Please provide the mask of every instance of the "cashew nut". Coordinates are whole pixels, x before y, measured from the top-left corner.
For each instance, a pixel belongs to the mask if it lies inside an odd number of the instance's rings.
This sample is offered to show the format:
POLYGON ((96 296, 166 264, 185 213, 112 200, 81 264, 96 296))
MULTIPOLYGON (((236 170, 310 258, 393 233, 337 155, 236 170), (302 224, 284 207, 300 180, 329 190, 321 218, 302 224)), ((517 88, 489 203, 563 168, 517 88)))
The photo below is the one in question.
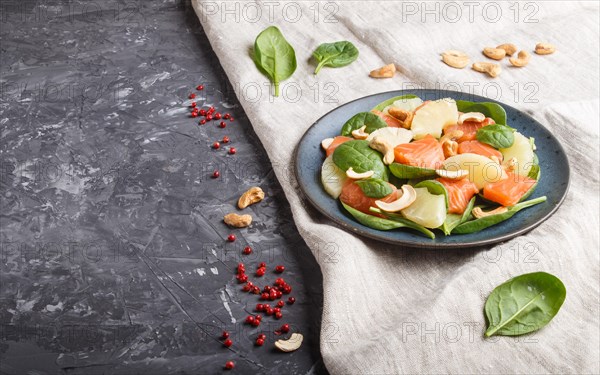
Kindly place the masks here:
POLYGON ((536 53, 540 55, 546 55, 554 53, 556 49, 555 46, 549 43, 537 43, 535 47, 535 53, 536 53))
POLYGON ((388 110, 388 114, 395 118, 396 119, 400 122, 402 127, 406 129, 410 129, 411 127, 414 114, 413 112, 404 110, 396 107, 390 107, 388 110))
POLYGON ((443 169, 436 169, 435 172, 441 177, 454 180, 459 180, 465 178, 470 173, 466 170, 459 170, 451 171, 443 169))
POLYGON ((479 72, 486 73, 493 78, 497 77, 501 72, 501 67, 499 64, 486 62, 477 62, 472 65, 472 69, 479 72))
POLYGON ((298 333, 293 333, 288 340, 277 340, 274 344, 275 347, 284 352, 291 352, 299 349, 302 343, 303 339, 303 335, 298 333))
POLYGON ((369 142, 369 146, 373 149, 382 153, 383 155, 383 160, 384 164, 388 165, 393 163, 395 158, 394 154, 394 150, 392 146, 386 141, 381 137, 376 136, 369 142))
POLYGON ((522 50, 518 53, 517 57, 511 57, 509 60, 512 65, 516 67, 522 67, 526 66, 529 62, 530 58, 530 56, 528 52, 524 50, 522 50))
POLYGON ((447 140, 443 143, 442 144, 442 148, 445 158, 448 158, 452 156, 457 155, 458 151, 458 144, 456 141, 452 140, 447 140))
POLYGON ((247 214, 243 215, 240 215, 235 213, 231 213, 224 216, 224 222, 228 225, 232 226, 233 227, 241 228, 246 227, 250 225, 252 221, 252 216, 247 214))
POLYGON ((324 150, 327 150, 334 140, 333 138, 327 138, 323 140, 322 139, 321 145, 324 150))
POLYGON ((508 211, 508 209, 507 208, 502 206, 495 209, 487 212, 482 210, 481 207, 477 207, 473 208, 472 213, 474 217, 478 219, 481 218, 485 217, 504 213, 508 211))
POLYGON ((459 130, 453 130, 446 133, 440 138, 440 142, 442 146, 442 149, 446 158, 456 155, 458 151, 458 144, 455 140, 463 136, 463 131, 459 130))
POLYGON ((454 68, 461 69, 468 65, 470 61, 468 55, 460 51, 454 50, 448 50, 441 54, 443 62, 450 66, 454 68))
POLYGON ((464 134, 464 132, 460 130, 454 130, 447 132, 439 139, 440 143, 442 143, 446 142, 450 140, 456 140, 463 136, 464 134))
POLYGON ((412 186, 408 185, 401 186, 402 194, 398 199, 392 202, 388 203, 381 200, 376 200, 375 203, 376 206, 383 211, 388 212, 397 212, 411 205, 415 201, 417 197, 416 192, 412 186))
POLYGON ((370 72, 369 76, 373 78, 389 78, 393 77, 396 71, 396 68, 394 64, 389 64, 377 69, 376 69, 370 72))
POLYGON ((512 56, 517 50, 517 49, 516 45, 509 43, 505 43, 507 44, 502 44, 497 46, 496 48, 499 49, 503 49, 505 52, 507 56, 512 56))
POLYGON ((365 125, 360 128, 355 130, 351 133, 354 138, 357 139, 363 140, 368 138, 369 134, 365 132, 366 126, 367 125, 365 125))
POLYGON ((252 204, 260 202, 264 199, 264 194, 263 190, 259 187, 252 187, 244 193, 241 196, 238 201, 238 208, 243 209, 252 204))
POLYGON ((477 112, 470 112, 468 113, 464 113, 460 115, 457 122, 459 125, 464 123, 466 121, 472 121, 481 122, 485 120, 485 115, 481 113, 477 112))
POLYGON ((349 178, 356 180, 364 179, 372 177, 374 175, 374 171, 370 170, 362 173, 355 172, 351 166, 346 172, 346 176, 349 178))
POLYGON ((499 48, 485 47, 483 50, 483 54, 488 57, 495 60, 499 60, 503 59, 506 55, 506 51, 503 49, 499 48))

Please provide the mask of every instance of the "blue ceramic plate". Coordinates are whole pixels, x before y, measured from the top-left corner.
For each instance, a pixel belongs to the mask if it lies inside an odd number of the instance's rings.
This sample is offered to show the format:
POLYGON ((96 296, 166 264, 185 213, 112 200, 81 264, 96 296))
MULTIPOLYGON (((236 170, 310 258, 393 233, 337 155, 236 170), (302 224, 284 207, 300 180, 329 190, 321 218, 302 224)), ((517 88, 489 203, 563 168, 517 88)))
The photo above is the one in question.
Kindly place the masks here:
POLYGON ((547 196, 547 201, 521 211, 508 220, 476 233, 446 236, 440 231, 436 231, 436 238, 432 240, 406 228, 387 231, 374 230, 355 221, 343 208, 340 203, 329 196, 324 190, 320 181, 321 166, 325 157, 320 145, 323 139, 339 135, 342 125, 357 112, 369 111, 378 104, 392 97, 410 94, 416 95, 424 100, 434 100, 447 97, 459 100, 496 102, 483 97, 464 93, 441 90, 401 90, 377 94, 358 99, 341 106, 323 116, 307 130, 296 149, 295 160, 295 172, 300 188, 310 202, 326 216, 348 231, 363 236, 390 243, 409 247, 432 248, 440 247, 453 248, 480 246, 504 241, 527 232, 539 225, 553 214, 565 198, 568 189, 570 176, 569 166, 566 154, 558 141, 545 127, 528 115, 510 106, 500 103, 506 111, 508 124, 527 136, 535 138, 541 173, 541 179, 530 199, 541 196, 547 196))

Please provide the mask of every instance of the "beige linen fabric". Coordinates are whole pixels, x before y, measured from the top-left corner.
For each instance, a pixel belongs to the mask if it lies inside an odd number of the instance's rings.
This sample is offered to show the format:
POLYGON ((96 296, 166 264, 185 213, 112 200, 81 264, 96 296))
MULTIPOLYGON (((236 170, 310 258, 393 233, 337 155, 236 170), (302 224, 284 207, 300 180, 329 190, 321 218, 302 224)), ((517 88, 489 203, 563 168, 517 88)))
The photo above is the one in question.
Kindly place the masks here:
POLYGON ((334 374, 375 373, 599 373, 599 177, 598 173, 599 93, 599 10, 596 2, 532 2, 526 3, 358 1, 330 2, 246 2, 193 0, 196 13, 255 130, 262 141, 291 206, 296 224, 321 267, 324 279, 324 303, 321 350, 327 368, 334 374), (341 104, 373 93, 414 87, 455 89, 491 97, 528 112, 553 132, 563 144, 569 156, 572 174, 571 188, 564 204, 552 218, 530 233, 494 247, 456 251, 403 249, 354 236, 336 227, 304 202, 291 174, 292 151, 307 128, 322 115, 341 104), (511 277, 534 271, 547 271, 561 277, 569 292, 562 310, 546 328, 528 337, 483 339, 485 298, 494 287, 511 277), (258 33, 269 25, 277 25, 295 49, 299 66, 291 79, 282 84, 282 98, 269 97, 265 78, 257 70, 248 54, 258 33), (549 56, 533 55, 527 68, 511 68, 506 60, 502 61, 503 73, 495 80, 468 68, 457 71, 442 64, 438 53, 451 48, 466 51, 474 61, 490 61, 481 55, 481 48, 509 42, 529 51, 541 40, 555 44, 558 52, 549 56), (323 68, 318 76, 313 76, 314 63, 307 61, 318 44, 340 40, 351 40, 360 50, 359 60, 342 69, 323 68), (369 71, 392 61, 401 69, 394 79, 375 80, 368 77, 369 71))

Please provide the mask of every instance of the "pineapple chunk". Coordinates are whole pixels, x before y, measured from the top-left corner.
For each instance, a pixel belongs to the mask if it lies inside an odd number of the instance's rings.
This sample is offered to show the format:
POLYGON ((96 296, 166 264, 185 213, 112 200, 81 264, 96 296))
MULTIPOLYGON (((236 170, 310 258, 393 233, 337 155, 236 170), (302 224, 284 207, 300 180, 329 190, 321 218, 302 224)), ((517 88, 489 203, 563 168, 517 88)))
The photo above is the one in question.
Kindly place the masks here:
POLYGON ((515 157, 516 161, 514 168, 515 173, 524 176, 528 175, 534 163, 534 153, 532 144, 529 139, 520 133, 516 132, 514 134, 514 141, 513 145, 507 148, 499 150, 503 155, 504 164, 508 166, 512 163, 511 159, 515 157))
POLYGON ((449 157, 449 158, 444 161, 444 169, 451 171, 461 170, 465 170, 469 172, 467 178, 471 181, 481 190, 485 185, 487 183, 495 182, 507 178, 507 175, 501 165, 494 161, 484 156, 471 153, 465 153, 449 157))
POLYGON ((446 218, 446 203, 444 195, 436 195, 429 193, 428 188, 414 188, 417 198, 411 205, 401 211, 402 215, 408 219, 427 228, 436 228, 442 225, 446 218))
POLYGON ((336 200, 340 195, 343 187, 347 179, 346 173, 339 168, 333 161, 333 155, 329 155, 325 160, 322 166, 321 173, 321 181, 326 192, 336 200))
POLYGON ((445 126, 456 124, 458 120, 458 112, 456 102, 451 99, 440 99, 426 104, 416 112, 412 121, 411 129, 416 140, 424 137, 428 134, 430 134, 436 138, 440 138, 442 134, 442 131, 445 126))

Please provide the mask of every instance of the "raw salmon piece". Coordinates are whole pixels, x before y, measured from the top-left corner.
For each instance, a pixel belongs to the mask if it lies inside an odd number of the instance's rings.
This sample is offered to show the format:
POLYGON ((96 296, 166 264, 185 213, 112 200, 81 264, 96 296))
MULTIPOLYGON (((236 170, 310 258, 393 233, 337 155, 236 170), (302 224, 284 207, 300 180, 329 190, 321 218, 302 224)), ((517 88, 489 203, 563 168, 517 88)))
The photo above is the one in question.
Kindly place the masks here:
POLYGON ((400 121, 393 117, 389 115, 387 115, 379 111, 374 110, 371 112, 375 114, 378 116, 386 122, 389 127, 402 127, 400 121))
POLYGON ((444 154, 440 143, 432 135, 428 135, 420 140, 409 143, 397 145, 394 149, 395 161, 402 164, 423 168, 436 169, 440 168, 444 161, 444 154))
POLYGON ((446 126, 443 130, 444 134, 448 133, 455 130, 459 130, 463 132, 463 135, 456 141, 460 143, 462 142, 476 139, 477 130, 483 127, 488 125, 495 124, 494 120, 490 118, 486 118, 483 122, 465 121, 463 124, 459 125, 458 124, 446 126))
POLYGON ((469 202, 473 196, 479 192, 479 191, 474 183, 465 178, 459 180, 455 180, 444 178, 439 178, 436 180, 443 184, 446 189, 448 194, 449 204, 448 213, 459 214, 463 214, 468 205, 469 202))
POLYGON ((343 187, 339 198, 343 203, 364 213, 382 217, 382 216, 368 210, 371 207, 376 207, 375 201, 380 200, 388 203, 398 199, 402 193, 391 184, 390 185, 394 190, 392 193, 385 197, 379 199, 367 197, 358 185, 354 181, 347 184, 343 187))
POLYGON ((468 153, 472 153, 481 155, 490 158, 495 155, 501 163, 503 158, 502 153, 491 146, 476 140, 470 140, 459 143, 458 148, 458 154, 468 153))
POLYGON ((349 137, 343 136, 336 136, 333 141, 329 146, 326 151, 326 156, 330 156, 335 150, 339 145, 348 141, 352 140, 354 139, 349 137))
POLYGON ((512 206, 519 202, 521 198, 526 193, 536 184, 536 180, 507 171, 508 178, 493 183, 489 183, 484 186, 483 193, 484 198, 507 207, 512 206))

